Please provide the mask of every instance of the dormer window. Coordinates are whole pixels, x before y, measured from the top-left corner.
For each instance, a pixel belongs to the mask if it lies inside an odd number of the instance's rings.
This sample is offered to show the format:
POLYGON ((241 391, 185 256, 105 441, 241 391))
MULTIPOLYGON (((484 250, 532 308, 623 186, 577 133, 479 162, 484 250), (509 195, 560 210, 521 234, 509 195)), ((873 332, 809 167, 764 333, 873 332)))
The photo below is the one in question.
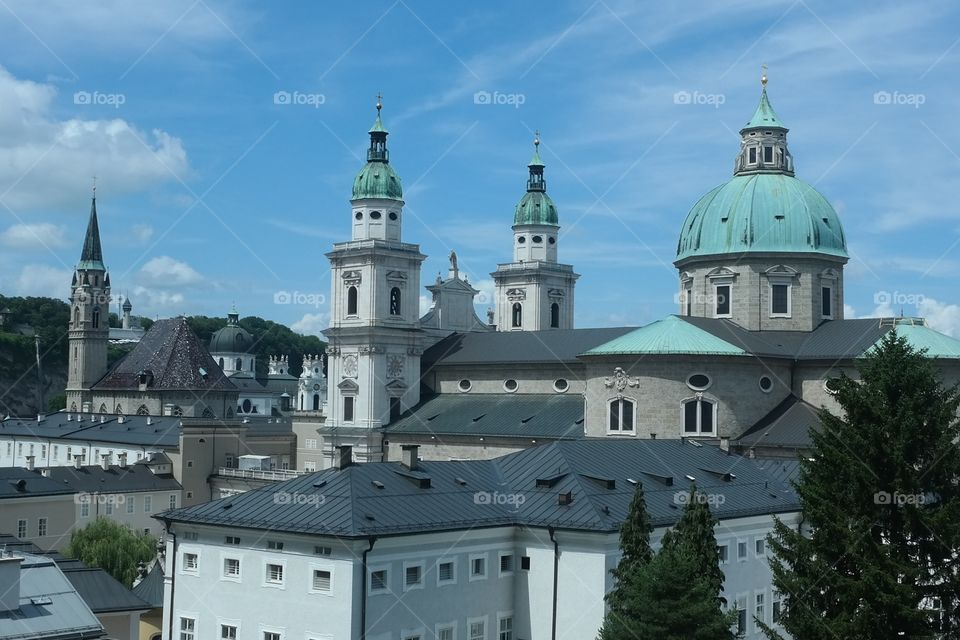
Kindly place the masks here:
POLYGON ((773 146, 764 146, 764 163, 768 164, 773 163, 773 146))
POLYGON ((748 164, 752 165, 757 163, 757 151, 756 147, 750 147, 748 150, 748 164))

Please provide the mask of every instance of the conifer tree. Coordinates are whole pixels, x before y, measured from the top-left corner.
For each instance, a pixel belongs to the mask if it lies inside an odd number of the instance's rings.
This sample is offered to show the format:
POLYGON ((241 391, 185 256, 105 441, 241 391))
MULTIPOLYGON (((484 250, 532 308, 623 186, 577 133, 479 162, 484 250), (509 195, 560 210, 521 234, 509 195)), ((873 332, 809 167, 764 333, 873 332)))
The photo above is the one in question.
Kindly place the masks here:
POLYGON ((612 614, 623 615, 627 595, 634 590, 636 580, 641 569, 649 563, 653 555, 650 545, 650 535, 653 529, 648 516, 642 484, 638 482, 626 518, 621 526, 620 535, 621 560, 611 572, 614 578, 614 587, 606 598, 612 614))
MULTIPOLYGON (((770 541, 775 588, 782 594, 784 609, 779 622, 792 637, 805 639, 960 638, 960 619, 958 615, 960 530, 960 461, 957 450, 960 426, 957 416, 960 394, 956 386, 945 387, 934 363, 892 330, 859 366, 859 382, 845 376, 830 382, 841 411, 835 414, 820 410, 821 431, 811 433, 811 456, 802 460, 796 486, 803 513, 801 532, 778 521, 770 541)), ((764 628, 769 638, 781 638, 776 629, 764 628)))

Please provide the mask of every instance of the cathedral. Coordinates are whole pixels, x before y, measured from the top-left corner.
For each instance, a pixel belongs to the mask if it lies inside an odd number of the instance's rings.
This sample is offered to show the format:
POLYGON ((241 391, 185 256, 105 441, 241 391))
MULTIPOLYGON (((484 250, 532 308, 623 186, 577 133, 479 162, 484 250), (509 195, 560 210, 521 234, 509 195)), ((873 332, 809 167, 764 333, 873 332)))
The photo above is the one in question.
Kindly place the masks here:
POLYGON ((697 200, 680 228, 675 257, 678 307, 676 313, 642 327, 574 328, 576 269, 560 261, 560 215, 549 194, 538 134, 527 170, 526 187, 515 208, 510 232, 504 231, 504 253, 513 259, 494 268, 495 306, 483 320, 475 312, 476 290, 460 272, 455 252, 451 252, 449 272, 425 287, 434 302, 425 316, 419 314, 423 252, 403 237, 404 207, 402 182, 390 157, 379 98, 365 162, 353 182, 349 212, 350 236, 326 253, 332 269, 327 353, 305 356, 300 380, 290 377, 284 355, 270 359, 275 394, 254 379, 253 338, 239 325, 235 310, 206 349, 181 318, 158 321, 128 356, 107 372, 109 276, 103 263, 94 198, 87 234, 71 287, 70 353, 67 404, 70 411, 180 415, 214 419, 271 414, 275 406, 290 412, 299 438, 297 469, 326 469, 347 454, 357 462, 401 459, 405 447, 416 445, 420 458, 436 460, 491 458, 540 444, 586 438, 692 439, 757 457, 794 457, 808 447, 820 407, 836 410, 831 383, 842 372, 856 378, 856 364, 888 331, 895 331, 936 359, 948 383, 960 379, 960 341, 934 331, 920 318, 844 319, 844 269, 849 257, 841 219, 823 195, 797 177, 786 126, 771 106, 764 76, 757 109, 741 129, 732 177, 697 200))

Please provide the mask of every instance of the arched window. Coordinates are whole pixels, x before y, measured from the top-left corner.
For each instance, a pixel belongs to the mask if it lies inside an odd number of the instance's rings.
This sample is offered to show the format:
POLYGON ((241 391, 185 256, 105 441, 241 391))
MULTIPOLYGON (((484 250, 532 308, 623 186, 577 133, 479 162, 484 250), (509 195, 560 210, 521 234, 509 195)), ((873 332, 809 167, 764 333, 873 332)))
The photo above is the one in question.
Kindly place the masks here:
POLYGON ((71 403, 70 411, 72 412, 76 412, 77 411, 77 407, 76 403, 71 403))
POLYGON ((181 407, 179 406, 174 406, 172 410, 172 415, 178 417, 182 417, 183 415, 183 411, 181 407))
POLYGON ((228 408, 226 412, 225 417, 228 419, 233 418, 233 410, 230 408, 228 408))
POLYGON ((558 303, 554 302, 551 306, 550 324, 551 328, 560 328, 560 308, 558 303))
POLYGON ((115 414, 118 415, 123 415, 122 406, 119 404, 117 404, 115 410, 115 414))
POLYGON ((314 394, 313 397, 313 410, 315 411, 319 411, 320 409, 320 395, 318 394, 314 394))
POLYGON ((79 328, 80 316, 80 311, 78 306, 74 310, 74 328, 79 328))
POLYGON ((634 423, 635 403, 631 400, 624 398, 618 398, 610 401, 609 406, 609 411, 608 430, 611 432, 617 432, 634 433, 634 423))
POLYGON ((237 358, 236 361, 235 365, 235 369, 238 371, 242 371, 243 369, 243 362, 241 358, 237 358))
POLYGON ((348 288, 347 297, 347 315, 358 315, 358 291, 356 286, 352 286, 348 288))
POLYGON ((140 416, 145 416, 149 415, 149 413, 148 408, 144 405, 140 405, 140 406, 137 410, 137 415, 140 416))
POLYGON ((302 410, 304 409, 304 398, 301 394, 300 399, 300 404, 299 409, 302 410))
POLYGON ((522 326, 522 306, 520 302, 515 302, 512 307, 512 327, 518 328, 522 326))
POLYGON ((92 328, 99 328, 100 316, 100 311, 99 307, 94 307, 92 314, 92 328))
POLYGON ((202 417, 205 418, 214 418, 215 416, 214 412, 208 407, 206 407, 202 413, 202 417))
POLYGON ((105 403, 100 404, 99 413, 104 414, 108 413, 107 412, 107 409, 105 403))
POLYGON ((390 314, 396 316, 401 315, 401 290, 397 287, 393 287, 390 292, 390 314))
POLYGON ((714 402, 701 397, 697 397, 688 400, 683 403, 683 431, 684 435, 711 435, 715 434, 716 428, 715 424, 716 420, 716 406, 714 402))
POLYGON ((218 363, 221 369, 223 369, 225 364, 224 358, 220 357, 218 363))

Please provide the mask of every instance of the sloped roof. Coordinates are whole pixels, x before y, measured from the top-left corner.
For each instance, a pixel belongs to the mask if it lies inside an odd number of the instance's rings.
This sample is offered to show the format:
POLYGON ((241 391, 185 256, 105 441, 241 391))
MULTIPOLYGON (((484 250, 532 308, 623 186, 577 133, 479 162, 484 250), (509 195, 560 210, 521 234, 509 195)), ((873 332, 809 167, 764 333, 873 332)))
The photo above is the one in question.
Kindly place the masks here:
POLYGON ((50 478, 43 477, 38 471, 30 471, 21 467, 0 467, 0 499, 19 498, 38 496, 46 496, 71 494, 75 492, 50 478))
POLYGON ((722 339, 676 316, 671 315, 593 348, 587 351, 584 355, 657 354, 726 355, 738 356, 747 354, 744 349, 722 339))
POLYGON ((423 358, 424 370, 431 366, 441 366, 497 364, 576 363, 578 355, 588 350, 632 331, 636 327, 606 328, 503 332, 471 332, 454 334, 440 341, 425 351, 423 358))
MULTIPOLYGON (((938 332, 924 325, 901 324, 896 326, 897 334, 905 338, 911 346, 917 349, 925 349, 927 357, 942 358, 960 358, 960 340, 938 332)), ((880 338, 871 346, 870 350, 877 347, 882 339, 880 338)))
POLYGON ((144 601, 102 569, 84 566, 64 566, 65 563, 57 562, 64 574, 93 613, 98 614, 131 611, 145 611, 153 607, 144 601))
POLYGON ((119 422, 119 416, 107 414, 82 414, 63 412, 56 412, 45 416, 42 422, 32 419, 10 418, 0 421, 0 435, 37 437, 84 442, 94 441, 162 448, 178 448, 182 418, 167 416, 125 416, 123 423, 119 422))
POLYGON ((133 390, 138 388, 138 377, 141 372, 152 372, 152 382, 147 386, 148 390, 186 390, 204 392, 215 390, 230 391, 235 388, 188 325, 185 317, 157 320, 137 344, 116 366, 94 385, 94 390, 109 390, 116 389, 133 390))
POLYGON ((791 394, 776 407, 738 438, 736 442, 743 447, 768 447, 807 448, 811 447, 810 431, 821 428, 817 408, 791 394))
POLYGON ((688 474, 702 491, 723 496, 713 511, 719 519, 796 511, 799 507, 794 491, 747 458, 724 453, 716 447, 677 440, 585 439, 557 442, 525 450, 492 460, 450 461, 423 461, 413 473, 397 462, 369 463, 317 472, 227 498, 166 512, 156 517, 164 521, 204 523, 234 528, 265 529, 341 537, 361 537, 508 525, 545 526, 585 531, 616 532, 627 513, 634 490, 632 479, 643 483, 652 522, 657 526, 673 524, 680 516, 683 499, 676 496, 689 490, 688 474), (561 506, 558 494, 572 492, 572 503, 561 506), (276 499, 279 494, 302 496, 309 499, 291 500, 276 499))
POLYGON ((439 435, 481 435, 516 437, 582 438, 583 434, 584 401, 581 395, 553 394, 442 394, 429 398, 386 428, 386 432, 439 435))
MULTIPOLYGON (((77 469, 72 466, 49 467, 50 478, 60 485, 76 492, 98 492, 109 493, 153 491, 177 491, 183 488, 172 475, 156 475, 144 464, 129 464, 124 468, 111 464, 105 471, 100 465, 87 465, 77 469)), ((39 470, 34 473, 40 474, 39 470)))
POLYGON ((132 592, 140 599, 152 606, 154 608, 159 608, 163 607, 164 577, 162 562, 159 561, 154 563, 152 567, 144 578, 132 588, 132 592))

